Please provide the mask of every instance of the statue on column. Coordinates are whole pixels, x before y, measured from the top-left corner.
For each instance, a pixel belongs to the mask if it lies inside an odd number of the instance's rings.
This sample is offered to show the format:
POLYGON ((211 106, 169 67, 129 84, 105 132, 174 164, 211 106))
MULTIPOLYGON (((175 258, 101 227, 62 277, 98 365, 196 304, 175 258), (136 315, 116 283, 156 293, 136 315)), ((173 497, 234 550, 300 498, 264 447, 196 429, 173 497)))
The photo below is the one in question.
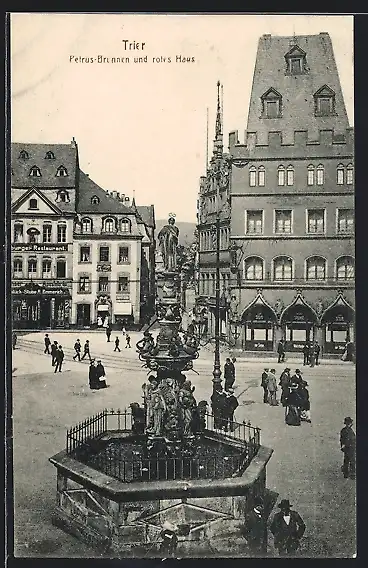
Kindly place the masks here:
POLYGON ((173 214, 170 214, 168 220, 168 224, 163 226, 158 235, 158 239, 163 260, 165 270, 171 272, 175 271, 177 267, 177 250, 179 235, 179 229, 175 225, 175 218, 173 214))

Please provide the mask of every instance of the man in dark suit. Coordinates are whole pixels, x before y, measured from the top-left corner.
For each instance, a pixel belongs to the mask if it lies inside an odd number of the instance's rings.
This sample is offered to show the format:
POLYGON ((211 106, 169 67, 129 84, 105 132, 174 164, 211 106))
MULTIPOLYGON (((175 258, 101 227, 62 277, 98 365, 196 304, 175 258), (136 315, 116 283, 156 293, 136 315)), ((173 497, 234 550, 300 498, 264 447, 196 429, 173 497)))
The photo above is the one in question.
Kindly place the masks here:
POLYGON ((269 369, 267 368, 265 368, 262 374, 261 379, 261 388, 262 386, 264 392, 263 397, 263 403, 268 403, 268 377, 269 369))
POLYGON ((52 365, 53 367, 56 363, 56 355, 58 348, 58 342, 56 341, 55 340, 51 346, 52 365))
POLYGON ((285 360, 285 347, 283 339, 278 342, 277 350, 278 354, 278 363, 284 362, 285 360))
POLYGON ((308 341, 307 340, 304 344, 303 349, 303 365, 309 365, 310 361, 310 345, 308 341))
POLYGON ((45 348, 44 353, 46 354, 50 354, 50 350, 51 341, 48 335, 49 334, 45 334, 44 340, 45 348))
POLYGON ((61 372, 62 368, 62 365, 64 357, 64 353, 60 344, 55 354, 56 363, 54 372, 56 373, 57 371, 61 372))
POLYGON ((351 417, 347 417, 343 420, 345 425, 342 429, 340 433, 340 443, 341 449, 344 453, 344 457, 342 469, 344 478, 348 478, 355 479, 356 469, 356 435, 352 427, 353 421, 351 417))
POLYGON ((270 526, 270 529, 274 537, 274 544, 280 556, 294 554, 299 547, 299 542, 304 534, 306 527, 300 515, 296 511, 292 511, 289 500, 283 499, 278 506, 281 510, 277 513, 275 515, 270 526))
POLYGON ((254 503, 253 509, 246 514, 245 517, 244 534, 251 553, 255 555, 263 554, 267 552, 267 526, 264 514, 264 508, 261 500, 257 499, 254 503))
POLYGON ((230 358, 226 358, 226 361, 224 367, 225 391, 229 389, 227 388, 232 388, 235 381, 235 366, 233 362, 232 362, 230 358))

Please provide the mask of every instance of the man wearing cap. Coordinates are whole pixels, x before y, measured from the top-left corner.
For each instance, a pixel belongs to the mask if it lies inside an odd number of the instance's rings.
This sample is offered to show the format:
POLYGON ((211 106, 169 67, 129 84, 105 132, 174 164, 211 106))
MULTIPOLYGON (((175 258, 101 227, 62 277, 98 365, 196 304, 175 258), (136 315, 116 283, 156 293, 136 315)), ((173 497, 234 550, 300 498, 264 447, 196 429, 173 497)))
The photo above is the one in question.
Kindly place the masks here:
POLYGON ((264 392, 263 397, 263 403, 268 403, 268 375, 269 369, 267 368, 265 368, 262 374, 261 379, 261 388, 262 386, 264 392))
POLYGON ((343 451, 344 455, 342 470, 344 478, 348 478, 355 479, 356 469, 356 435, 352 427, 353 421, 351 417, 347 417, 343 420, 345 425, 342 429, 340 433, 340 441, 341 451, 343 451))
POLYGON ((276 513, 270 525, 270 529, 274 537, 274 544, 280 556, 294 554, 299 547, 299 542, 304 534, 306 527, 300 515, 296 511, 292 511, 290 503, 288 499, 282 499, 278 506, 280 508, 280 512, 276 513))
POLYGON ((263 503, 261 499, 256 499, 252 510, 248 512, 245 516, 244 535, 247 541, 251 554, 258 555, 267 552, 267 525, 265 520, 263 503))

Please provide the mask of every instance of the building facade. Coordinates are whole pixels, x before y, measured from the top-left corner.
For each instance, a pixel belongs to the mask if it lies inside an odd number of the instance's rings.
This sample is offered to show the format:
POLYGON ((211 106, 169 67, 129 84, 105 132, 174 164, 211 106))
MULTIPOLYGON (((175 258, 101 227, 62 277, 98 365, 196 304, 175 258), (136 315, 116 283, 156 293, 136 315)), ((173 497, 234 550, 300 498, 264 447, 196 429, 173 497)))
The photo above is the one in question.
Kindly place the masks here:
POLYGON ((347 340, 354 340, 354 134, 349 125, 331 41, 327 33, 312 36, 284 37, 262 36, 259 41, 250 102, 245 143, 240 143, 237 131, 229 134, 229 149, 231 160, 230 198, 231 204, 230 239, 232 250, 230 298, 228 305, 228 339, 230 344, 244 350, 273 351, 279 339, 284 338, 288 351, 300 351, 306 340, 317 339, 325 353, 341 353, 347 340))
POLYGON ((150 225, 141 218, 134 201, 115 192, 108 193, 91 180, 79 167, 77 145, 73 139, 71 145, 12 144, 12 288, 13 324, 15 328, 55 328, 103 326, 109 323, 120 328, 123 322, 137 325, 141 320, 141 305, 145 305, 145 313, 150 313, 154 304, 154 291, 150 285, 154 277, 154 263, 150 262, 154 241, 155 224, 153 206, 143 208, 150 225))

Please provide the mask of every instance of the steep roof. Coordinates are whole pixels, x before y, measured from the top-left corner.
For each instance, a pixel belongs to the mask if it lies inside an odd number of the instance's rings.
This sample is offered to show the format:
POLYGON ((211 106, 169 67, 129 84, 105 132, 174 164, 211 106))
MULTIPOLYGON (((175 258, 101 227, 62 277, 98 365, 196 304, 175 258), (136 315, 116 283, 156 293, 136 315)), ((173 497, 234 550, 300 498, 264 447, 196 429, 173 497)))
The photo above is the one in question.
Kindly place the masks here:
POLYGON ((153 228, 155 227, 154 210, 154 206, 153 205, 147 206, 138 206, 140 205, 136 206, 136 207, 139 214, 145 224, 150 227, 153 228))
POLYGON ((17 188, 28 188, 32 187, 45 188, 72 188, 76 186, 76 177, 78 162, 78 151, 76 143, 74 141, 70 144, 44 144, 22 143, 15 142, 11 144, 11 160, 12 174, 11 179, 12 187, 17 188), (29 176, 30 170, 34 165, 40 169, 41 177, 29 176), (68 176, 55 176, 59 166, 65 166, 68 176), (55 156, 54 160, 45 158, 47 152, 51 152, 55 156), (19 156, 23 150, 29 157, 25 159, 19 156))
POLYGON ((308 130, 308 139, 317 139, 319 129, 335 130, 335 133, 343 133, 349 127, 347 115, 331 41, 329 34, 324 33, 317 35, 309 35, 292 37, 264 35, 259 40, 252 87, 247 128, 247 132, 257 132, 257 139, 259 144, 267 144, 268 131, 282 131, 284 142, 292 138, 295 130, 308 130), (336 116, 318 117, 314 115, 314 95, 321 87, 327 85, 335 94, 335 104, 336 116), (261 118, 261 98, 271 87, 282 95, 282 118, 261 118), (297 75, 286 74, 286 64, 285 55, 302 55, 305 51, 307 68, 305 73, 297 75), (295 44, 301 49, 292 51, 295 44))
POLYGON ((79 180, 79 194, 77 203, 77 213, 119 214, 134 215, 135 213, 132 209, 126 206, 116 198, 111 196, 103 189, 91 179, 80 169, 79 180), (91 199, 94 195, 100 199, 98 204, 92 204, 91 199))

